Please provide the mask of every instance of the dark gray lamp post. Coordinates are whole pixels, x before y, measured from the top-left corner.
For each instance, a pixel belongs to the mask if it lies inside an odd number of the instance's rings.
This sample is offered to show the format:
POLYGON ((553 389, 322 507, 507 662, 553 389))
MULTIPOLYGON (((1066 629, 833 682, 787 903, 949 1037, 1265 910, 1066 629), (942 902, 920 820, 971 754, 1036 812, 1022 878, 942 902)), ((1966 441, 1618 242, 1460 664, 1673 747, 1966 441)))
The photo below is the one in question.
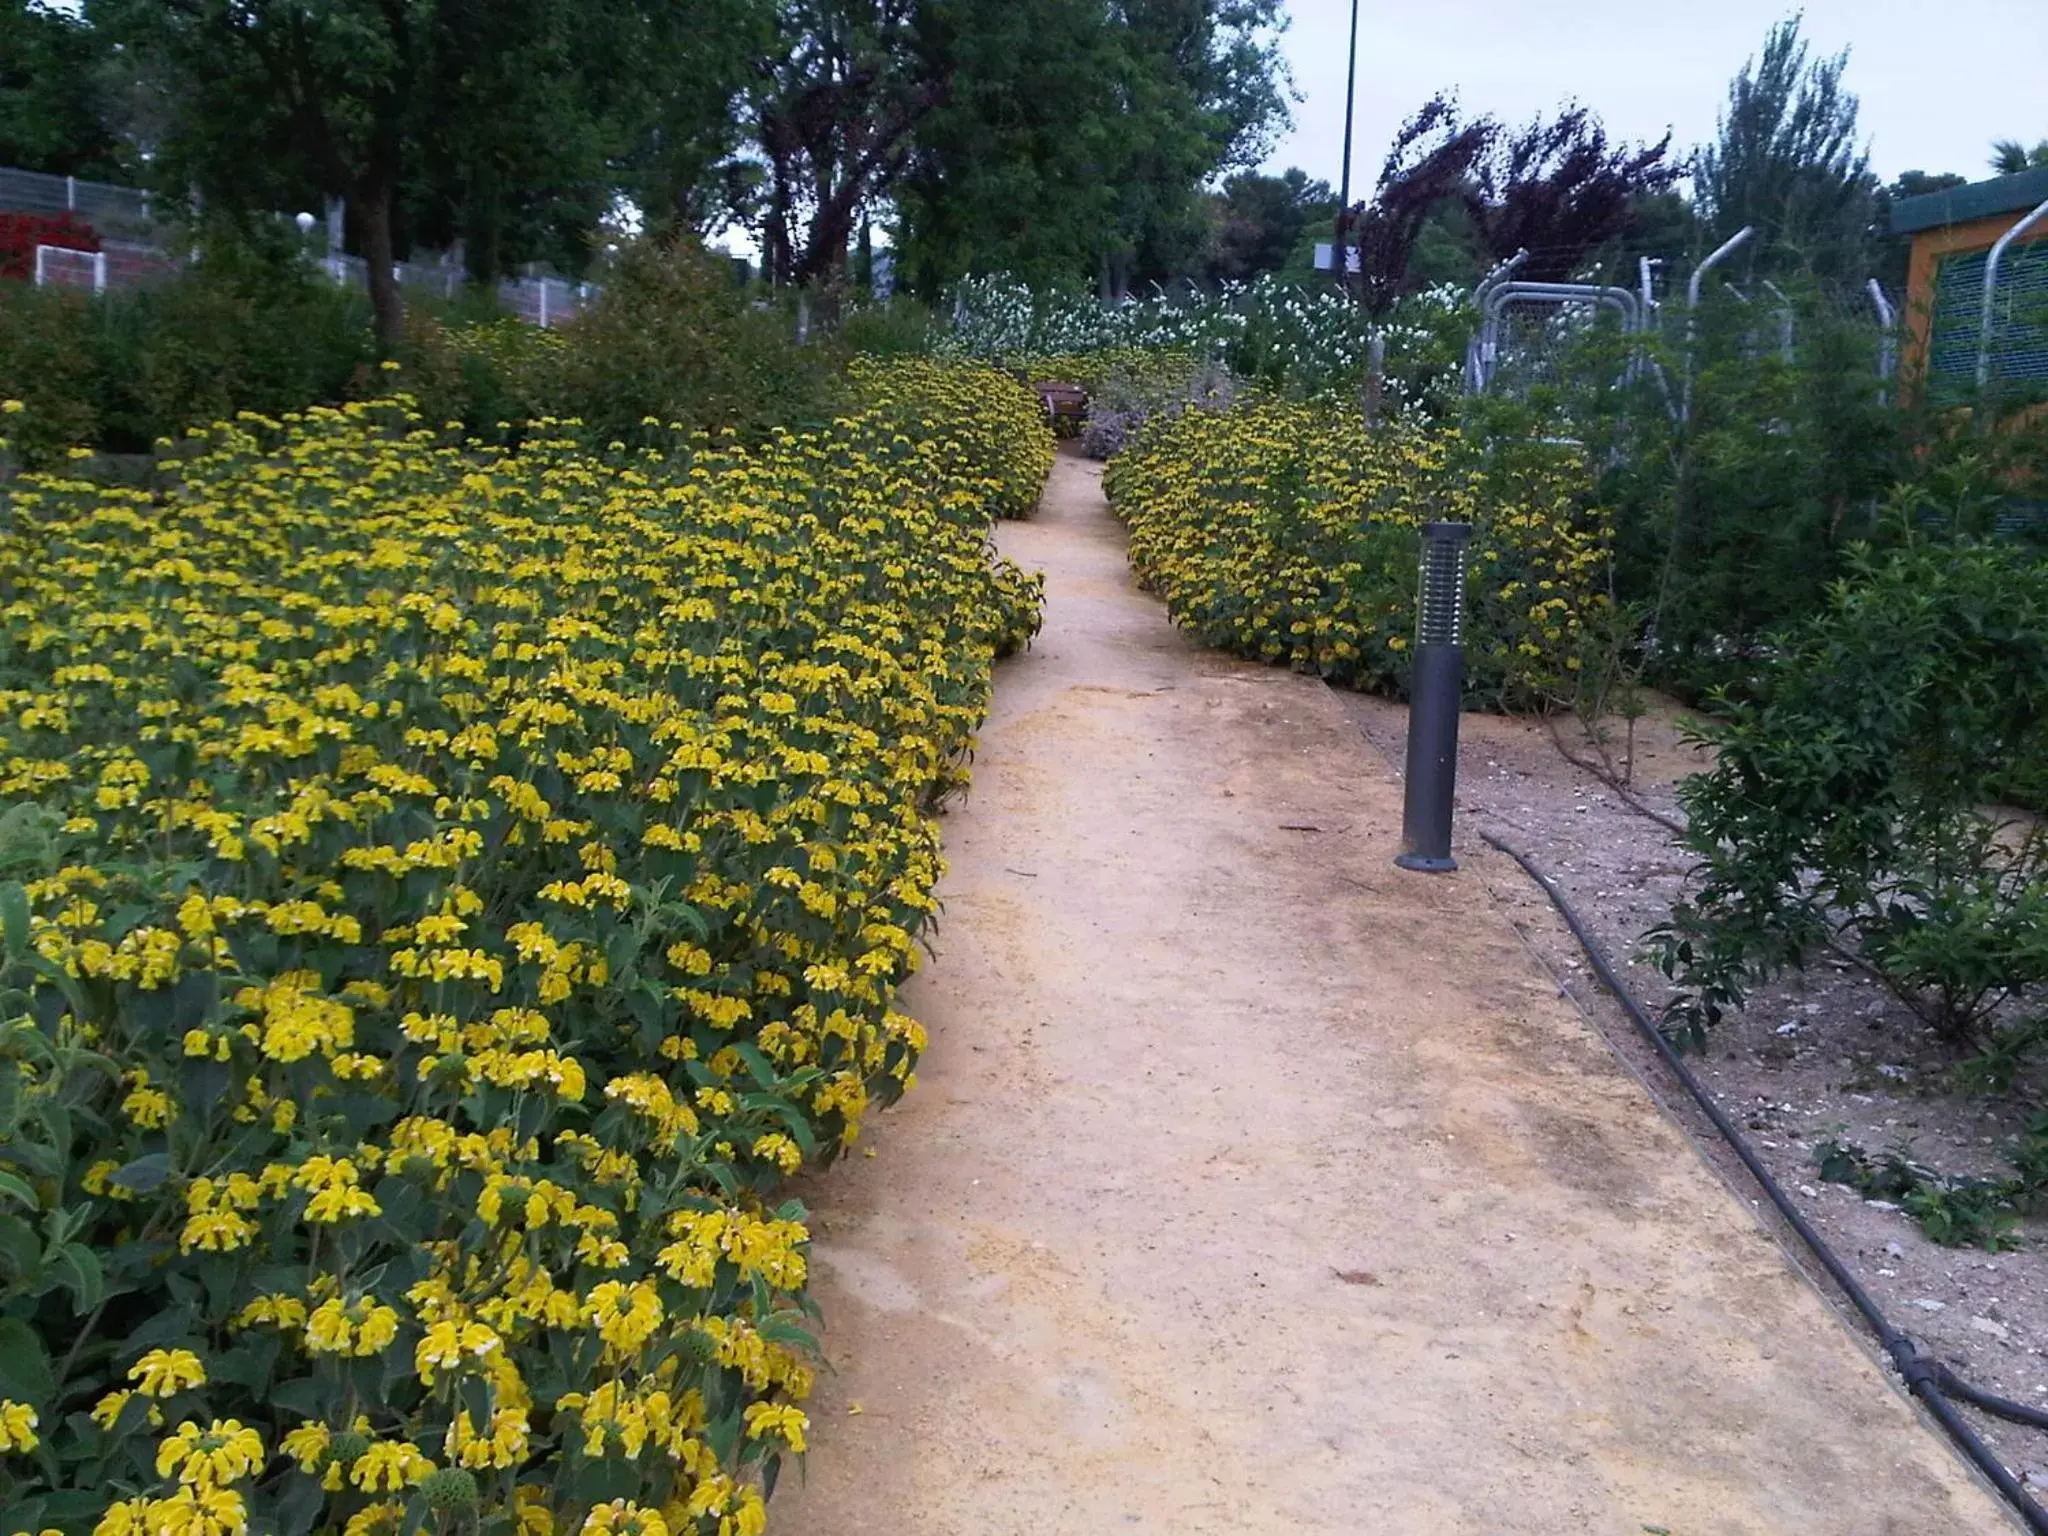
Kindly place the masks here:
POLYGON ((1451 848, 1463 666, 1462 639, 1466 548, 1473 531, 1471 523, 1431 522, 1422 525, 1418 615, 1409 718, 1402 849, 1395 862, 1402 868, 1428 873, 1456 870, 1451 848))

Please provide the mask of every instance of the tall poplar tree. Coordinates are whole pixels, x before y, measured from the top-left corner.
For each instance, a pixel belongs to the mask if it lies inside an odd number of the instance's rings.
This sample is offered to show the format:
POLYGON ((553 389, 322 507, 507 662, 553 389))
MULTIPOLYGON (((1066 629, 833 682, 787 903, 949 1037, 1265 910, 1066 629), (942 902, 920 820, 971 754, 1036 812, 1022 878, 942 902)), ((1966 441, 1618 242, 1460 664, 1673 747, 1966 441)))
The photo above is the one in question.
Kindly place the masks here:
POLYGON ((1848 54, 1812 58, 1796 16, 1773 26, 1758 57, 1746 64, 1731 84, 1715 142, 1699 151, 1694 168, 1695 201, 1710 237, 1718 243, 1747 224, 1758 232, 1735 257, 1735 271, 1761 273, 1790 268, 1809 270, 1823 279, 1856 287, 1871 274, 1878 187, 1858 132, 1858 100, 1843 84, 1848 54))

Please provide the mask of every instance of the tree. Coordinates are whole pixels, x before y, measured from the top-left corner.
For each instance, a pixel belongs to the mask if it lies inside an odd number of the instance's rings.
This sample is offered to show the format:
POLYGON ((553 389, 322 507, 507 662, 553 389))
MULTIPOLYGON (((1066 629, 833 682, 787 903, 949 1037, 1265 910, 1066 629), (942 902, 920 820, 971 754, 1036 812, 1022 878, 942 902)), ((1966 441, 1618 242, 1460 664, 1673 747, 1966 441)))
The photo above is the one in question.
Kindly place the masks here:
POLYGON ((1632 236, 1669 225, 1667 203, 1682 168, 1667 162, 1669 139, 1639 147, 1609 144, 1604 128, 1588 109, 1574 105, 1511 132, 1490 118, 1463 120, 1452 98, 1439 93, 1405 123, 1383 168, 1372 202, 1349 219, 1351 241, 1359 248, 1363 296, 1374 313, 1383 313, 1397 298, 1430 280, 1464 275, 1456 252, 1469 248, 1469 265, 1481 268, 1525 252, 1518 276, 1547 281, 1570 279, 1583 265, 1627 249, 1632 236))
POLYGON ((729 218, 751 214, 761 167, 746 156, 744 98, 756 61, 768 53, 776 21, 775 0, 692 0, 687 6, 644 0, 621 7, 626 19, 592 41, 596 51, 589 64, 624 131, 622 152, 613 159, 621 190, 635 199, 656 231, 705 231, 729 218))
POLYGON ((1525 250, 1529 254, 1516 276, 1540 282, 1572 279, 1581 265, 1610 251, 1636 228, 1644 202, 1670 190, 1683 168, 1666 160, 1670 135, 1652 146, 1610 146, 1601 123, 1586 108, 1573 104, 1547 123, 1540 119, 1500 139, 1480 164, 1481 205, 1479 221, 1487 252, 1496 261, 1525 250))
POLYGON ((670 64, 660 49, 639 47, 650 33, 673 37, 684 24, 662 0, 87 0, 89 18, 128 50, 168 125, 162 163, 173 187, 196 186, 210 204, 250 210, 290 209, 328 195, 345 199, 365 258, 378 336, 388 347, 403 320, 393 265, 407 218, 436 234, 467 237, 475 276, 494 277, 519 249, 548 249, 569 264, 611 197, 610 157, 640 133, 633 114, 655 98, 646 81, 670 64))
POLYGON ((737 158, 743 130, 738 97, 769 32, 770 0, 492 0, 441 0, 432 8, 431 43, 418 126, 420 168, 408 170, 405 209, 417 232, 442 241, 462 237, 472 278, 490 282, 519 260, 540 258, 573 273, 587 260, 591 234, 620 195, 632 197, 656 233, 700 232, 743 198, 748 179, 737 158))
POLYGON ((603 21, 629 16, 628 8, 573 4, 565 0, 441 0, 421 10, 424 38, 403 166, 398 224, 415 239, 439 245, 462 241, 468 275, 477 282, 495 282, 520 259, 543 257, 571 272, 582 268, 589 237, 610 200, 608 157, 617 135, 601 90, 605 75, 587 65, 588 40, 613 35, 603 21))
POLYGON ((1287 118, 1285 70, 1273 35, 1283 23, 1276 0, 1117 0, 1110 21, 1124 52, 1113 127, 1113 158, 1107 170, 1116 189, 1114 215, 1097 255, 1097 280, 1104 299, 1123 296, 1134 278, 1168 279, 1191 269, 1207 231, 1199 188, 1217 174, 1255 165, 1287 118))
POLYGON ((911 136, 912 154, 893 196, 900 214, 899 243, 915 283, 928 292, 966 273, 1006 270, 1043 282, 1093 271, 1106 293, 1120 292, 1136 277, 1174 277, 1193 269, 1208 235, 1208 210, 1200 188, 1218 174, 1254 165, 1285 115, 1283 70, 1271 36, 1279 18, 1275 0, 1024 0, 998 6, 975 0, 925 0, 918 17, 919 69, 940 91, 911 136))
POLYGON ((2029 170, 2048 168, 2048 139, 2042 139, 2030 148, 2014 138, 1994 141, 1989 164, 1997 175, 2019 174, 2029 170))
POLYGON ((1848 55, 1811 59, 1796 16, 1772 27, 1759 57, 1746 63, 1731 85, 1715 143, 1698 151, 1693 170, 1696 200, 1711 239, 1717 243, 1749 225, 1758 233, 1739 254, 1738 269, 1752 273, 1803 268, 1836 285, 1859 285, 1869 273, 1877 184, 1857 136, 1858 99, 1842 86, 1848 55))
POLYGON ((1967 178, 1956 173, 1929 173, 1918 170, 1909 170, 1903 173, 1884 189, 1885 197, 1893 200, 1947 190, 1967 184, 1967 178))
POLYGON ((1035 284, 1053 284, 1089 271, 1113 211, 1115 188, 1106 170, 1116 156, 1114 104, 1120 51, 1099 0, 1017 0, 1000 6, 966 0, 929 0, 918 28, 919 70, 944 88, 915 135, 904 176, 894 191, 903 276, 911 288, 933 295, 953 278, 1005 271, 1035 284))
POLYGON ((1967 184, 1967 177, 1952 173, 1931 173, 1908 169, 1876 193, 1873 225, 1877 232, 1873 274, 1887 292, 1895 295, 1903 293, 1909 279, 1911 238, 1889 234, 1891 206, 1898 200, 1947 190, 1967 184))
POLYGON ((1404 122, 1383 164, 1373 198, 1361 211, 1345 211, 1346 243, 1359 251, 1359 281, 1365 305, 1373 314, 1384 314, 1398 297, 1412 288, 1410 266, 1426 222, 1446 204, 1471 205, 1476 199, 1475 178, 1478 165, 1499 131, 1491 119, 1462 122, 1454 98, 1439 92, 1404 122))
POLYGON ((1210 196, 1211 230, 1203 274, 1212 281, 1243 281, 1284 267, 1312 225, 1325 229, 1335 212, 1335 194, 1326 182, 1311 179, 1299 168, 1290 168, 1278 177, 1242 172, 1226 181, 1220 193, 1210 196))
POLYGON ((417 126, 435 7, 427 0, 94 0, 88 15, 154 67, 173 117, 164 159, 173 173, 197 186, 209 201, 251 208, 289 207, 314 192, 344 197, 359 225, 378 337, 388 346, 401 328, 402 307, 393 271, 395 205, 407 166, 408 142, 417 126))
POLYGON ((47 173, 124 180, 120 146, 104 125, 101 98, 107 55, 106 41, 78 16, 31 0, 0 0, 0 163, 47 173))
POLYGON ((770 50, 756 60, 748 96, 754 133, 766 167, 767 184, 762 222, 763 259, 772 282, 835 287, 843 276, 848 246, 862 213, 891 188, 909 160, 911 132, 939 100, 944 87, 918 70, 915 44, 916 0, 780 0, 770 50))

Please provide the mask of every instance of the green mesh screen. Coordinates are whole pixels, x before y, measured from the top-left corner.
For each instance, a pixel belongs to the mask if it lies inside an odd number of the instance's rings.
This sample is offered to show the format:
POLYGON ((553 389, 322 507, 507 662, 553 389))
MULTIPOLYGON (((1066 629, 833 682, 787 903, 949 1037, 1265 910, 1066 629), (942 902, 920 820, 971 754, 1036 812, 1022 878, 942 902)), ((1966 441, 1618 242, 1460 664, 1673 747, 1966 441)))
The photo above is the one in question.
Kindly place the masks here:
MULTIPOLYGON (((2001 262, 1992 324, 1991 380, 2003 389, 2048 389, 2048 238, 2009 246, 2001 262)), ((1938 267, 1930 335, 1929 384, 1936 401, 1952 401, 1969 394, 1974 384, 1987 250, 1945 256, 1938 267)))

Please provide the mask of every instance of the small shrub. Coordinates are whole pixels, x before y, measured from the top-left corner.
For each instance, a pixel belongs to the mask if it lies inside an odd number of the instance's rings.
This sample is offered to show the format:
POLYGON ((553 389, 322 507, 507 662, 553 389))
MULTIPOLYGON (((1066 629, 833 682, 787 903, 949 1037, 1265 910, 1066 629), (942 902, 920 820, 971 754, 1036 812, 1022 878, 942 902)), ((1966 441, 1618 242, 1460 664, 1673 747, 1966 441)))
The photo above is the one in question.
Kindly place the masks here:
POLYGON ((333 283, 302 259, 295 243, 276 230, 233 228, 202 229, 199 258, 166 282, 106 296, 94 312, 99 322, 96 344, 105 381, 100 446, 112 451, 143 452, 159 439, 175 438, 193 423, 227 418, 245 410, 271 415, 346 399, 374 358, 366 296, 333 283))
POLYGON ((572 343, 561 330, 544 329, 507 316, 450 325, 424 311, 408 312, 404 346, 399 350, 403 380, 428 421, 460 421, 470 434, 494 441, 518 434, 526 422, 556 415, 566 403, 562 379, 572 356, 572 343))
POLYGON ((875 401, 877 414, 933 460, 933 477, 942 483, 972 488, 979 503, 1000 518, 1025 518, 1033 510, 1054 458, 1054 446, 1035 395, 1014 380, 980 363, 905 357, 890 362, 861 358, 852 363, 848 373, 857 397, 875 401))
POLYGON ((93 294, 76 290, 0 284, 0 394, 25 404, 11 434, 25 463, 34 468, 57 462, 74 444, 121 453, 148 453, 159 439, 176 438, 196 422, 227 418, 244 409, 271 415, 346 398, 374 356, 365 298, 324 280, 280 234, 215 227, 204 230, 201 258, 158 285, 93 294))
POLYGON ((2016 1177, 1997 1179, 1944 1176, 1913 1159, 1905 1146, 1895 1147, 1873 1156, 1852 1143, 1829 1138, 1814 1149, 1821 1178, 1853 1188, 1865 1198, 1894 1203, 1917 1221, 1929 1240, 1946 1247, 1972 1246, 1992 1252, 2016 1246, 2021 1206, 2042 1187, 2023 1167, 2016 1177))
POLYGON ((1090 393, 1087 421, 1080 435, 1082 453, 1092 458, 1105 461, 1122 452, 1152 418, 1191 409, 1222 410, 1231 406, 1238 389, 1228 370, 1217 363, 1199 364, 1187 353, 1124 352, 1110 353, 1090 393))
POLYGON ((0 423, 15 455, 30 469, 61 462, 68 448, 99 439, 105 377, 92 344, 95 300, 88 292, 0 283, 0 399, 12 400, 22 408, 0 423))
POLYGON ((1828 949, 1863 963, 1955 1050, 1996 1050, 2040 1036, 2026 1010, 2048 975, 2048 830, 2034 817, 1995 810, 1998 803, 2048 804, 2048 565, 2016 547, 1965 541, 1852 556, 1852 575, 1834 586, 1825 612, 1781 637, 1746 698, 1721 697, 1722 717, 1696 728, 1697 740, 1717 753, 1714 768, 1680 785, 1689 823, 1684 844, 1702 860, 1697 888, 1652 939, 1661 964, 1679 987, 1669 1019, 1695 1042, 1758 981, 1828 949))
POLYGON ((914 299, 900 295, 885 301, 862 299, 851 304, 841 318, 836 341, 842 350, 859 355, 888 358, 924 355, 932 351, 936 319, 930 309, 914 299))
POLYGON ((580 418, 599 441, 637 441, 646 421, 676 423, 740 441, 759 442, 777 427, 800 428, 829 421, 841 400, 841 356, 827 345, 799 346, 787 318, 775 307, 756 308, 734 284, 730 265, 687 239, 667 243, 649 239, 629 243, 603 275, 603 294, 562 331, 571 344, 555 383, 559 393, 549 414, 580 418))

